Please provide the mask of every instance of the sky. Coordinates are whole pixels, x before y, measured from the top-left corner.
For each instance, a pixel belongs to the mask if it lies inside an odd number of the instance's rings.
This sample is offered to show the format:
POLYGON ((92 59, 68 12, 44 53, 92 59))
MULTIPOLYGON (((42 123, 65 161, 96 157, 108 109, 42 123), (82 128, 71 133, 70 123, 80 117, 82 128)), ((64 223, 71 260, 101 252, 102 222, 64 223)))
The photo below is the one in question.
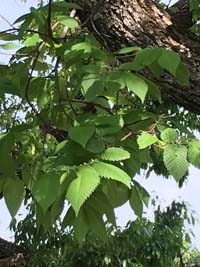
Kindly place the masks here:
MULTIPOLYGON (((195 211, 195 217, 200 219, 200 171, 194 168, 190 168, 190 175, 188 180, 180 190, 176 183, 173 179, 166 179, 159 177, 155 175, 151 175, 150 178, 146 179, 144 173, 136 177, 136 180, 144 186, 147 190, 150 193, 154 196, 159 196, 159 202, 164 207, 170 204, 174 200, 180 201, 184 201, 189 204, 189 209, 195 211)), ((0 15, 12 22, 18 17, 24 13, 28 12, 30 5, 36 5, 38 0, 27 0, 26 4, 23 4, 21 0, 0 0, 0 15)), ((10 216, 5 204, 2 199, 0 202, 0 237, 3 237, 9 240, 13 240, 13 233, 9 230, 10 216)), ((128 221, 135 218, 132 209, 127 205, 125 205, 119 208, 118 208, 116 212, 118 225, 125 226, 128 221)), ((200 224, 197 223, 195 229, 194 227, 194 232, 196 236, 193 240, 193 246, 200 247, 200 224)), ((6 22, 0 16, 0 31, 9 28, 6 22)), ((22 207, 18 213, 18 219, 22 218, 25 214, 25 209, 22 207)), ((152 219, 153 212, 151 206, 146 212, 148 217, 152 219)), ((4 61, 7 59, 0 53, 0 62, 4 61)))

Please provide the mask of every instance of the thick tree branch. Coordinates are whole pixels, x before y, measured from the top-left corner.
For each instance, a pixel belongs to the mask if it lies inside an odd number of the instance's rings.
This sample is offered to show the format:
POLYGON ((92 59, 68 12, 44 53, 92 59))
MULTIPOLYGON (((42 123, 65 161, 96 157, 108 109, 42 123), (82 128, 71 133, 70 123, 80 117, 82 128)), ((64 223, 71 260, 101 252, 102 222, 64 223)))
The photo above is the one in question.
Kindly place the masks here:
POLYGON ((7 241, 1 238, 0 239, 0 267, 11 267, 17 266, 17 265, 26 255, 24 254, 26 254, 23 248, 20 247, 13 243, 7 241))
POLYGON ((173 5, 171 11, 169 9, 169 13, 171 16, 174 29, 175 28, 179 31, 183 32, 183 33, 185 32, 192 27, 193 23, 192 22, 192 13, 190 10, 190 1, 188 0, 179 0, 178 2, 173 5))
POLYGON ((191 14, 189 13, 188 0, 180 0, 176 14, 163 10, 151 0, 76 0, 72 1, 83 8, 78 14, 82 23, 93 33, 106 48, 113 51, 117 50, 123 46, 157 47, 162 47, 173 50, 179 53, 182 59, 187 65, 190 71, 190 86, 183 86, 176 82, 174 78, 167 74, 158 82, 162 91, 170 98, 178 104, 195 113, 200 114, 200 39, 188 30, 191 24, 191 14), (182 27, 187 14, 189 19, 187 23, 182 27), (181 13, 183 17, 181 21, 181 13))

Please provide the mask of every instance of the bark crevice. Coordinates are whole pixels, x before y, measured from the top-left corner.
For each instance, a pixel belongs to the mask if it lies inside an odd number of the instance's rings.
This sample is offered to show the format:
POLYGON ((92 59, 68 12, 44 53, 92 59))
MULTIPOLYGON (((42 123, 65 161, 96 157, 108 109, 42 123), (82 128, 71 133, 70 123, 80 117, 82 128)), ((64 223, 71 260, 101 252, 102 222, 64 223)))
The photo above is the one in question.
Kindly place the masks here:
POLYGON ((143 48, 148 47, 162 47, 173 50, 179 53, 182 59, 190 69, 190 86, 183 86, 177 82, 173 77, 166 75, 158 82, 162 91, 178 104, 199 115, 200 112, 200 39, 189 30, 192 22, 191 13, 189 10, 189 0, 180 0, 176 5, 179 7, 175 13, 169 12, 160 8, 156 3, 151 0, 104 0, 100 1, 96 0, 73 0, 73 2, 79 5, 83 8, 78 14, 81 21, 97 38, 101 42, 104 47, 110 51, 115 51, 126 46, 139 46, 143 48))

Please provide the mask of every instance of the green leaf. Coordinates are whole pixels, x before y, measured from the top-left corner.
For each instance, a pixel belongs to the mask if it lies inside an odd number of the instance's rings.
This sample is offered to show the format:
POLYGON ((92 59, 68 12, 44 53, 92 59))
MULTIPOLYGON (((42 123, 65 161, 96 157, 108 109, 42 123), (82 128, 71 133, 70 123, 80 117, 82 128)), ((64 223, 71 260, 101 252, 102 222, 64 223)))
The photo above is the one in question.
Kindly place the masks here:
POLYGON ((130 190, 128 187, 121 183, 117 182, 113 180, 109 180, 104 184, 102 189, 104 193, 109 200, 109 201, 113 208, 116 208, 121 206, 126 203, 129 199, 130 195, 130 190))
POLYGON ((86 93, 85 96, 85 97, 87 101, 93 101, 97 98, 96 97, 102 94, 104 87, 104 83, 100 80, 96 80, 98 81, 94 81, 94 82, 87 90, 87 92, 85 88, 86 93))
POLYGON ((141 186, 138 182, 134 180, 133 182, 135 186, 136 186, 138 191, 140 195, 141 200, 142 200, 146 207, 148 207, 149 202, 150 198, 150 195, 145 188, 141 186))
POLYGON ((137 172, 139 175, 141 165, 140 156, 140 154, 133 153, 131 156, 131 158, 125 161, 124 164, 125 171, 132 177, 134 177, 136 174, 137 172))
POLYGON ((64 229, 68 226, 72 226, 76 218, 76 216, 73 208, 71 207, 73 206, 70 206, 66 213, 62 222, 62 228, 64 229))
POLYGON ((86 150, 96 154, 102 153, 105 149, 105 144, 102 140, 95 137, 93 137, 93 138, 89 140, 86 146, 86 150))
POLYGON ((188 168, 187 153, 187 149, 185 146, 181 145, 174 145, 170 144, 165 147, 163 157, 164 163, 166 167, 169 172, 176 180, 180 180, 184 175, 187 172, 188 168))
POLYGON ((0 137, 0 163, 1 161, 0 168, 0 173, 4 174, 4 175, 9 177, 13 177, 15 176, 16 168, 16 164, 12 156, 11 155, 11 150, 14 144, 14 136, 10 133, 6 133, 8 134, 1 134, 0 137))
POLYGON ((154 83, 151 81, 147 79, 144 79, 148 86, 148 93, 155 99, 159 101, 160 104, 162 101, 160 88, 154 83))
POLYGON ((95 132, 95 127, 93 126, 74 126, 76 127, 72 127, 69 131, 69 135, 70 139, 80 144, 85 148, 89 140, 91 139, 95 132))
POLYGON ((120 182, 124 184, 129 188, 130 188, 130 185, 131 179, 128 174, 121 169, 113 165, 107 163, 101 162, 96 162, 92 164, 92 165, 98 174, 100 176, 106 178, 115 180, 120 182))
POLYGON ((33 34, 32 36, 27 38, 24 42, 23 44, 27 47, 35 46, 40 40, 40 38, 38 34, 33 34))
POLYGON ((130 205, 134 212, 137 216, 141 217, 143 212, 143 204, 141 199, 140 194, 137 187, 135 186, 133 186, 131 190, 131 195, 129 201, 130 205))
POLYGON ((107 115, 103 116, 99 116, 95 118, 94 122, 97 127, 97 134, 102 137, 105 138, 105 136, 108 136, 118 132, 123 128, 124 124, 124 123, 123 119, 121 115, 107 115))
POLYGON ((0 48, 4 49, 5 50, 10 50, 14 49, 19 48, 19 45, 14 43, 8 42, 4 44, 0 44, 0 48))
POLYGON ((158 59, 158 62, 162 68, 166 69, 168 71, 173 75, 176 76, 176 73, 179 65, 181 61, 180 57, 176 52, 169 50, 164 49, 163 48, 162 53, 158 59))
POLYGON ((139 51, 142 49, 139 47, 125 47, 115 52, 114 53, 114 54, 119 55, 127 54, 135 51, 139 51))
POLYGON ((82 84, 81 83, 83 90, 83 94, 87 96, 88 101, 91 101, 89 100, 94 99, 98 89, 99 83, 97 83, 95 87, 94 83, 95 85, 95 82, 100 82, 99 79, 99 78, 96 74, 92 73, 93 74, 89 74, 83 77, 82 84), (88 92, 89 88, 90 88, 94 85, 94 88, 92 89, 88 92), (96 88, 97 85, 97 90, 96 88), (95 91, 94 93, 92 92, 95 91))
POLYGON ((5 182, 3 190, 3 194, 5 199, 6 204, 11 215, 13 217, 15 216, 21 205, 22 201, 24 197, 24 186, 22 182, 19 178, 15 176, 16 177, 8 178, 5 181, 5 182))
POLYGON ((62 24, 69 27, 69 28, 74 29, 78 26, 78 21, 75 19, 65 15, 61 16, 57 16, 57 20, 62 24))
POLYGON ((135 70, 139 70, 154 63, 158 58, 161 54, 162 53, 162 49, 160 48, 146 48, 144 49, 143 49, 137 53, 133 63, 134 67, 135 70))
POLYGON ((100 183, 100 179, 98 174, 95 170, 95 169, 90 166, 81 166, 78 171, 77 174, 77 178, 73 180, 70 184, 68 188, 66 197, 70 202, 77 216, 79 212, 80 208, 88 197, 92 194, 99 184, 100 183))
POLYGON ((42 209, 43 211, 44 214, 47 210, 52 204, 56 199, 59 191, 60 185, 60 176, 58 173, 52 172, 50 173, 45 173, 38 176, 33 186, 32 191, 33 196, 36 201, 42 209))
POLYGON ((176 139, 177 141, 179 135, 178 134, 175 129, 169 128, 165 129, 161 134, 161 139, 167 143, 172 143, 176 142, 176 139))
POLYGON ((188 159, 191 164, 198 168, 200 168, 200 141, 191 141, 190 143, 189 141, 188 150, 188 159))
POLYGON ((85 238, 85 237, 89 230, 90 230, 101 238, 107 239, 106 238, 106 233, 105 224, 102 217, 100 213, 94 209, 89 207, 81 209, 78 216, 74 222, 73 227, 74 225, 74 230, 75 238, 77 238, 80 244, 85 238))
POLYGON ((176 77, 179 82, 184 85, 189 85, 189 70, 187 66, 188 65, 186 65, 182 62, 181 61, 176 71, 176 77))
POLYGON ((89 162, 94 156, 94 155, 84 149, 83 148, 81 145, 71 140, 66 140, 58 144, 54 154, 56 158, 50 158, 45 159, 46 164, 47 162, 47 167, 50 162, 50 166, 48 167, 55 167, 55 168, 59 165, 78 166, 81 164, 89 162), (59 154, 59 158, 58 156, 59 154))
POLYGON ((141 132, 143 133, 138 137, 137 142, 139 146, 139 149, 143 149, 159 141, 157 137, 152 135, 147 132, 143 131, 145 132, 141 132))
POLYGON ((89 206, 94 209, 96 209, 99 213, 106 214, 107 220, 114 225, 116 224, 115 215, 113 208, 113 207, 110 202, 106 195, 103 192, 97 191, 95 192, 94 192, 87 202, 87 206, 89 206))
POLYGON ((120 161, 125 160, 130 158, 130 153, 122 148, 112 147, 107 149, 102 153, 103 154, 99 157, 101 157, 101 159, 109 161, 120 161))
POLYGON ((74 220, 73 225, 74 232, 75 238, 80 242, 78 243, 82 243, 84 239, 90 228, 90 227, 87 214, 85 209, 81 209, 78 215, 78 217, 74 220))
POLYGON ((124 72, 120 71, 114 71, 110 73, 109 73, 107 77, 107 82, 111 82, 109 81, 117 83, 115 87, 118 89, 116 91, 120 89, 120 88, 122 89, 126 86, 124 78, 124 72), (119 87, 117 85, 118 83, 119 87))
MULTIPOLYGON (((91 53, 93 48, 94 48, 91 43, 85 42, 80 42, 75 44, 74 44, 71 49, 73 51, 83 51, 85 53, 91 53)), ((96 74, 94 75, 94 74, 92 75, 93 77, 96 76, 96 74)))
POLYGON ((126 85, 133 93, 139 97, 142 102, 143 104, 144 102, 145 97, 147 94, 148 90, 148 86, 144 79, 141 78, 133 74, 129 73, 128 72, 125 76, 125 79, 126 85))
POLYGON ((103 218, 103 217, 100 212, 93 207, 89 208, 87 206, 86 211, 88 219, 88 221, 91 231, 101 238, 103 238, 105 241, 107 238, 107 237, 105 225, 103 218))

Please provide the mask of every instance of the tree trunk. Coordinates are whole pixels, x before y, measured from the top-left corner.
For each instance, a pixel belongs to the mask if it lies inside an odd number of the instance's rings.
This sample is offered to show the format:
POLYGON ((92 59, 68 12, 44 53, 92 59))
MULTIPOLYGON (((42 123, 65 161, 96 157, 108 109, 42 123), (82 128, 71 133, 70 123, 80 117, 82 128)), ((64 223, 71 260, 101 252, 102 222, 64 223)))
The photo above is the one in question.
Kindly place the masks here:
POLYGON ((139 46, 143 48, 148 47, 162 47, 173 50, 179 53, 182 59, 187 65, 190 71, 190 86, 185 86, 181 85, 172 77, 168 74, 164 75, 158 83, 162 91, 175 102, 180 105, 197 114, 200 114, 200 39, 188 29, 192 26, 192 18, 189 9, 189 0, 181 0, 176 5, 178 8, 177 12, 174 14, 160 8, 156 3, 151 0, 71 0, 83 8, 78 14, 82 23, 94 34, 107 50, 111 51, 115 51, 124 46, 139 46))
POLYGON ((19 262, 20 260, 24 258, 24 249, 18 246, 13 243, 7 241, 1 238, 0 239, 0 267, 12 267, 16 266, 19 262))

